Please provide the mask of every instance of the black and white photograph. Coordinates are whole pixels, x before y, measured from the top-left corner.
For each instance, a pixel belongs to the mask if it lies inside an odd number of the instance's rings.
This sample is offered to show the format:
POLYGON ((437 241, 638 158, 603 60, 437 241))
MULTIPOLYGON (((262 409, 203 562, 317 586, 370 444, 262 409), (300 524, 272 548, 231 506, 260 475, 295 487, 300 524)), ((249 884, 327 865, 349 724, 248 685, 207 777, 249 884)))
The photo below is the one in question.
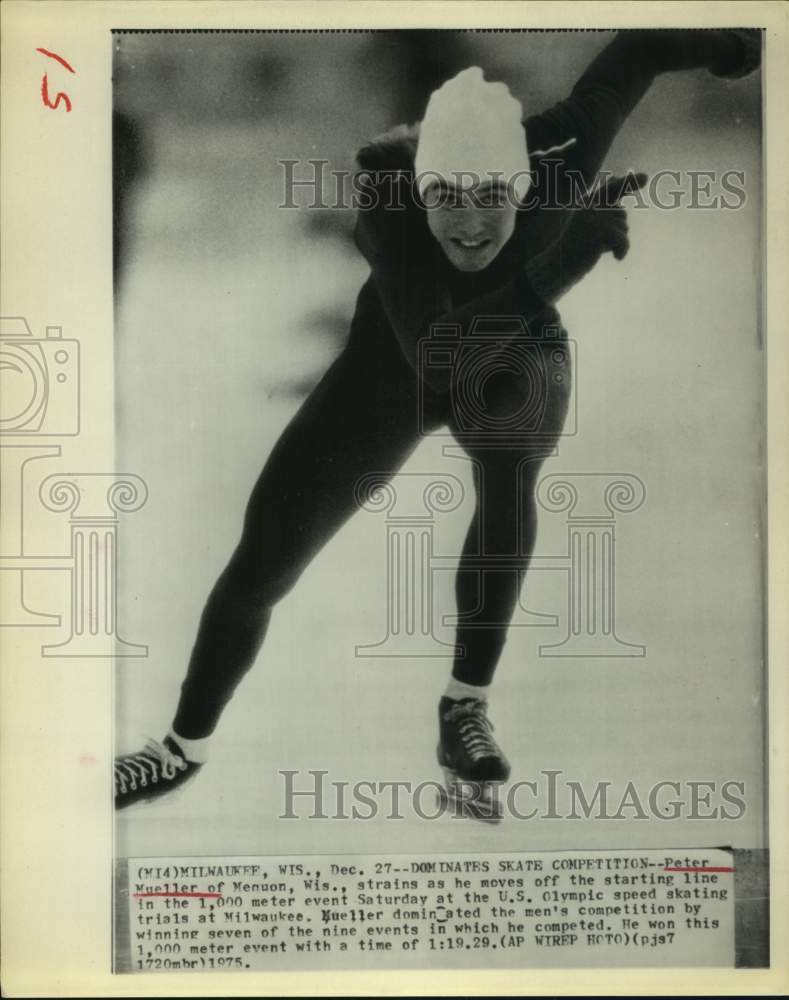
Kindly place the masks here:
POLYGON ((611 31, 114 32, 113 37, 117 447, 120 464, 147 484, 147 504, 124 526, 117 606, 129 638, 144 641, 148 656, 119 658, 116 676, 116 851, 118 857, 420 853, 730 846, 764 854, 763 347, 759 305, 762 248, 760 30, 645 30, 611 31))
MULTIPOLYGON (((210 4, 217 21, 157 5, 108 5, 92 48, 108 74, 91 98, 104 237, 99 282, 109 303, 100 346, 80 273, 63 256, 64 306, 5 296, 2 309, 3 605, 0 638, 39 657, 52 698, 79 676, 105 678, 82 702, 105 714, 110 746, 99 747, 64 708, 57 730, 74 742, 75 783, 94 774, 105 814, 106 974, 144 992, 167 973, 178 990, 237 980, 242 991, 271 973, 404 976, 404 993, 441 989, 429 976, 490 975, 769 971, 776 966, 774 752, 771 634, 776 426, 768 418, 781 338, 769 197, 772 19, 735 18, 725 4, 635 19, 619 4, 605 24, 574 3, 561 16, 486 18, 485 6, 392 24, 393 4, 337 4, 337 23, 288 16, 288 4, 210 4), (256 15, 277 6, 276 28, 256 15), (90 318, 75 326, 72 299, 90 318)), ((61 141, 88 103, 88 64, 38 20, 29 75, 46 142, 61 141)), ((372 992, 393 992, 396 980, 380 978, 372 992)))

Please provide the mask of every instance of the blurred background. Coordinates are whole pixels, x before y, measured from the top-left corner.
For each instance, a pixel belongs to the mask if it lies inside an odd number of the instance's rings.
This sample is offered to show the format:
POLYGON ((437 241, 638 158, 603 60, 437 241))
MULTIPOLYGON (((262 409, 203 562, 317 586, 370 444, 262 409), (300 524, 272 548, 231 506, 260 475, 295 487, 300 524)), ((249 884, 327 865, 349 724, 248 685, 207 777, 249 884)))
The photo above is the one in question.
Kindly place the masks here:
MULTIPOLYGON (((344 343, 366 265, 351 243, 352 211, 282 209, 284 159, 325 159, 337 170, 350 168, 358 146, 398 123, 419 120, 432 89, 467 65, 481 64, 489 80, 504 79, 530 115, 563 98, 611 32, 469 32, 409 30, 349 33, 120 33, 113 36, 117 468, 144 476, 151 498, 121 529, 119 622, 123 638, 150 645, 149 658, 118 662, 116 690, 118 750, 136 749, 147 734, 160 739, 169 726, 203 602, 237 540, 247 496, 279 432, 344 343)), ((761 606, 762 364, 759 328, 761 257, 761 99, 759 76, 726 82, 701 71, 660 78, 622 131, 605 165, 612 170, 742 170, 748 200, 741 210, 631 211, 632 252, 622 264, 606 258, 560 305, 566 327, 578 343, 578 435, 566 438, 543 472, 611 471, 636 474, 647 484, 647 505, 618 525, 618 629, 623 639, 648 646, 645 660, 541 660, 538 643, 559 640, 558 630, 520 629, 508 641, 491 711, 517 777, 532 778, 543 768, 562 768, 569 778, 620 782, 717 778, 747 782, 748 815, 736 824, 642 822, 576 823, 503 824, 494 837, 500 849, 651 845, 763 844, 763 683, 761 606)), ((262 655, 220 724, 211 763, 180 800, 119 814, 117 854, 128 855, 488 848, 492 831, 480 824, 283 822, 280 768, 328 768, 337 780, 434 779, 435 704, 449 671, 450 661, 357 659, 353 646, 381 638, 385 620, 384 523, 360 513, 317 558, 291 596, 278 608, 262 655)), ((437 548, 456 555, 472 510, 469 467, 442 453, 443 438, 423 441, 407 469, 458 475, 467 489, 463 504, 437 524, 437 548)), ((559 611, 564 589, 543 573, 525 597, 533 610, 559 611)), ((562 515, 542 515, 537 554, 562 552, 566 532, 562 515)), ((451 573, 438 589, 448 613, 453 607, 451 573)))

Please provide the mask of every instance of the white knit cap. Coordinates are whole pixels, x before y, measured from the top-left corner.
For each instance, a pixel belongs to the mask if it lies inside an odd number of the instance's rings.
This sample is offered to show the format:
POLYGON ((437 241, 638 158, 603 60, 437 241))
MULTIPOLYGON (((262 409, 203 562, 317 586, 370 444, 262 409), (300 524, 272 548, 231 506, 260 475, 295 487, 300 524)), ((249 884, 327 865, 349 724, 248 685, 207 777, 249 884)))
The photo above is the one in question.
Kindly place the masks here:
POLYGON ((529 157, 526 145, 522 106, 503 82, 485 82, 482 69, 475 66, 462 71, 431 94, 420 129, 415 164, 419 194, 423 197, 428 187, 440 179, 449 184, 457 184, 464 179, 461 173, 466 172, 481 180, 490 179, 513 185, 516 197, 522 202, 530 186, 529 157))

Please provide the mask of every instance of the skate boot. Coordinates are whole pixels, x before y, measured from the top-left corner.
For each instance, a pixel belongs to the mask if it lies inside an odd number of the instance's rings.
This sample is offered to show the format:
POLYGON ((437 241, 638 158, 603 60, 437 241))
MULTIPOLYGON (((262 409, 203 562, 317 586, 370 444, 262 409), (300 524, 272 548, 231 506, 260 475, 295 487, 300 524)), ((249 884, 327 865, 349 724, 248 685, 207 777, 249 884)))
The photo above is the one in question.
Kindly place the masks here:
POLYGON ((457 808, 459 814, 491 822, 497 822, 503 817, 498 795, 500 786, 510 775, 510 766, 492 736, 493 725, 488 718, 486 701, 468 698, 457 701, 442 696, 439 706, 439 719, 440 735, 437 754, 446 779, 446 799, 457 808))
POLYGON ((186 760, 177 744, 168 735, 161 743, 149 739, 144 749, 137 753, 115 757, 114 768, 115 808, 121 809, 139 802, 160 798, 183 784, 197 773, 202 765, 186 760))

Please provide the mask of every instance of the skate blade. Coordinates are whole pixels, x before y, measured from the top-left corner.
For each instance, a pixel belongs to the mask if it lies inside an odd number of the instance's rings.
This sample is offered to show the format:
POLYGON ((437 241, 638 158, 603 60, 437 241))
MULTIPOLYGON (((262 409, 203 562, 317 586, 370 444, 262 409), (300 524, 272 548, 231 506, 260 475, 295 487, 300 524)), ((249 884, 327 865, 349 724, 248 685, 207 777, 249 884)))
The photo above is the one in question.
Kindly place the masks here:
POLYGON ((443 768, 447 788, 441 790, 442 804, 454 807, 458 815, 493 824, 501 822, 504 813, 498 798, 498 783, 462 781, 451 769, 443 768))

